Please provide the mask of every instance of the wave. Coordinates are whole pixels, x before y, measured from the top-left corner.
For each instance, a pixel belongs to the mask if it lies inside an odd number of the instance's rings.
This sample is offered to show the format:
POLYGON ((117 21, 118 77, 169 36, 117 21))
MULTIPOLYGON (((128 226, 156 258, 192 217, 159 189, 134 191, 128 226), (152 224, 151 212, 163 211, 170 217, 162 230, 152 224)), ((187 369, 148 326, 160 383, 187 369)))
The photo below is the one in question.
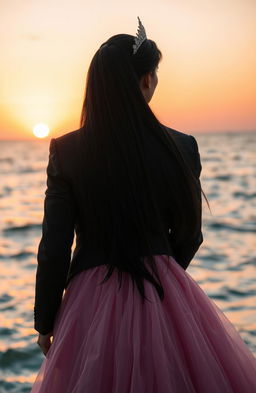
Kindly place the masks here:
POLYGON ((204 157, 204 162, 220 162, 224 160, 218 157, 214 157, 208 156, 209 157, 204 157))
POLYGON ((19 174, 31 173, 38 172, 38 169, 37 169, 30 167, 24 167, 26 168, 22 168, 17 171, 18 175, 19 174))
MULTIPOLYGON (((32 384, 33 383, 21 382, 20 381, 21 378, 17 376, 11 376, 13 377, 8 377, 8 380, 0 380, 0 392, 3 393, 29 393, 31 392, 32 384), (11 378, 11 382, 10 380, 11 378)), ((26 377, 22 376, 22 380, 23 380, 28 377, 26 377)))
POLYGON ((214 180, 227 181, 231 180, 232 179, 232 175, 227 174, 225 175, 221 175, 213 177, 214 180))
POLYGON ((213 262, 214 261, 221 261, 226 260, 227 256, 226 254, 209 253, 207 255, 203 255, 199 257, 200 260, 213 262))
POLYGON ((13 334, 17 333, 17 330, 13 328, 2 327, 2 329, 0 326, 0 335, 1 337, 6 336, 11 336, 13 334))
POLYGON ((222 222, 210 222, 212 223, 208 223, 207 226, 209 229, 218 230, 227 230, 239 232, 250 233, 254 233, 256 232, 256 228, 254 223, 244 223, 244 224, 240 226, 236 226, 231 224, 229 224, 222 222))
POLYGON ((20 372, 20 368, 25 368, 31 370, 36 370, 40 365, 40 360, 37 356, 40 352, 38 348, 33 343, 33 346, 17 348, 9 348, 5 351, 0 353, 0 368, 5 369, 12 368, 12 371, 16 371, 20 372))
POLYGON ((8 255, 0 254, 0 259, 25 259, 32 256, 35 256, 35 253, 28 251, 23 251, 13 254, 8 255))
POLYGON ((237 296, 242 297, 254 296, 256 291, 251 289, 250 290, 246 290, 234 289, 229 288, 228 291, 229 294, 237 296))
POLYGON ((42 228, 42 224, 24 224, 26 225, 18 226, 13 226, 6 228, 3 229, 3 232, 7 234, 9 233, 16 232, 32 230, 37 230, 42 228))
POLYGON ((236 192, 235 192, 232 194, 233 196, 238 198, 241 197, 248 200, 249 199, 251 199, 256 198, 256 193, 250 193, 250 194, 243 192, 238 191, 236 192))
POLYGON ((13 299, 13 297, 6 293, 5 293, 1 295, 0 298, 0 303, 3 303, 8 302, 13 299))

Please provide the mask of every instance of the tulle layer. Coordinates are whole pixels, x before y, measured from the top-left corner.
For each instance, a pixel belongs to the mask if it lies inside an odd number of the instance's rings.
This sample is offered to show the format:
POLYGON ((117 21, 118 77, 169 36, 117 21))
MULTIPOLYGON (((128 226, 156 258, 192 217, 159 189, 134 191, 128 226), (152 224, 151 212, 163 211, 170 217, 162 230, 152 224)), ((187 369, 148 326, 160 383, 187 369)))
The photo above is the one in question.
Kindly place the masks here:
POLYGON ((222 312, 193 279, 171 256, 157 255, 156 260, 159 275, 166 295, 162 302, 159 298, 156 290, 149 281, 145 281, 145 294, 152 302, 147 301, 143 304, 140 294, 127 273, 123 274, 122 286, 119 291, 118 275, 116 270, 105 284, 99 285, 106 273, 106 266, 102 265, 82 272, 75 276, 67 288, 55 321, 53 343, 44 360, 32 389, 32 393, 197 393, 256 393, 256 360, 236 329, 222 312))

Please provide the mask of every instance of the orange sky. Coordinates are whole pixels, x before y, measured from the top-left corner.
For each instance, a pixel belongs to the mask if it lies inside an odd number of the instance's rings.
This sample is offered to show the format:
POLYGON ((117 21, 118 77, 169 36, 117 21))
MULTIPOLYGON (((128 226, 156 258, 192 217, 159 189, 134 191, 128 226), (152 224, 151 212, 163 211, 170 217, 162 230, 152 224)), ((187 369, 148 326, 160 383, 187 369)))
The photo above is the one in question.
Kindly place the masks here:
POLYGON ((163 0, 131 0, 123 2, 119 0, 95 0, 91 3, 85 0, 22 0, 1 2, 0 44, 1 50, 0 75, 0 139, 26 138, 34 138, 32 131, 35 124, 44 122, 50 126, 50 138, 78 128, 83 98, 87 70, 91 59, 100 44, 112 35, 120 33, 137 34, 137 15, 141 18, 146 30, 148 38, 155 40, 164 55, 158 71, 159 83, 150 105, 160 120, 171 127, 187 133, 218 131, 249 131, 256 130, 256 0, 181 0, 174 2, 163 0))

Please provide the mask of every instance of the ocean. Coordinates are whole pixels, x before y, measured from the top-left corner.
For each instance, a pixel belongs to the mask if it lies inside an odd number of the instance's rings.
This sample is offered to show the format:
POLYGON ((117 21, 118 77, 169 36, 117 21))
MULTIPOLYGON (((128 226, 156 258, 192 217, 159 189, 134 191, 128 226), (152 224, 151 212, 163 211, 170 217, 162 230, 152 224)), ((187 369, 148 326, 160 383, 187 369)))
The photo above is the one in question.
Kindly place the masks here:
MULTIPOLYGON (((256 133, 228 133, 194 134, 198 142, 202 165, 201 185, 210 203, 211 213, 203 197, 203 231, 204 241, 187 270, 192 277, 225 314, 237 329, 247 345, 256 356, 256 205, 256 133)), ((44 357, 36 343, 37 333, 33 328, 33 310, 37 247, 40 240, 44 195, 46 187, 46 169, 49 152, 49 141, 41 140, 32 141, 0 141, 0 214, 1 218, 0 223, 1 238, 0 243, 0 313, 1 317, 0 328, 0 392, 24 393, 29 392, 44 357)))

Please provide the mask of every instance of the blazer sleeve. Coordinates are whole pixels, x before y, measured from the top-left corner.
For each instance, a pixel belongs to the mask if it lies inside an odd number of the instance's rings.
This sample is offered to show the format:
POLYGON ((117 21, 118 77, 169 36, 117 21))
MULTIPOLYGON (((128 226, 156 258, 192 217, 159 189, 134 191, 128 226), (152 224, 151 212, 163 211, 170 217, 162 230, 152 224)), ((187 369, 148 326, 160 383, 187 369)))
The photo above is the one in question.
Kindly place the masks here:
POLYGON ((198 186, 197 193, 197 206, 199 217, 197 225, 193 230, 189 229, 185 230, 184 229, 182 234, 178 233, 179 231, 179 225, 177 225, 177 231, 175 236, 175 231, 172 239, 173 249, 177 262, 186 270, 200 246, 203 242, 202 225, 202 202, 201 191, 199 187, 201 187, 200 177, 202 168, 200 156, 197 141, 191 134, 190 136, 193 147, 193 154, 194 172, 198 186), (177 236, 178 242, 176 239, 177 236))
POLYGON ((47 334, 53 330, 54 320, 62 299, 63 292, 65 287, 68 272, 71 258, 71 250, 74 237, 75 211, 71 187, 61 171, 57 153, 56 140, 53 138, 50 143, 50 149, 49 160, 47 168, 47 188, 45 192, 44 209, 44 214, 42 226, 42 236, 38 248, 35 293, 34 316, 34 324, 35 330, 42 334, 47 334))

